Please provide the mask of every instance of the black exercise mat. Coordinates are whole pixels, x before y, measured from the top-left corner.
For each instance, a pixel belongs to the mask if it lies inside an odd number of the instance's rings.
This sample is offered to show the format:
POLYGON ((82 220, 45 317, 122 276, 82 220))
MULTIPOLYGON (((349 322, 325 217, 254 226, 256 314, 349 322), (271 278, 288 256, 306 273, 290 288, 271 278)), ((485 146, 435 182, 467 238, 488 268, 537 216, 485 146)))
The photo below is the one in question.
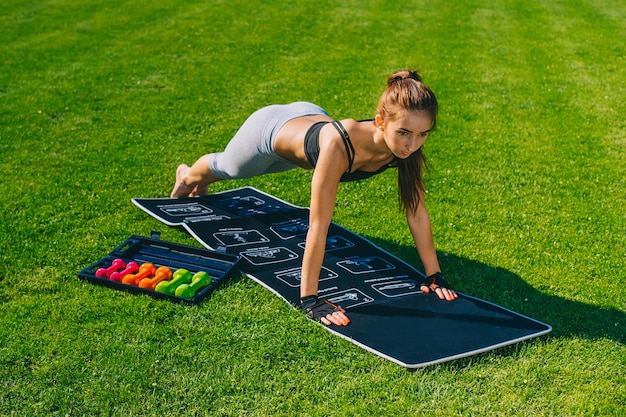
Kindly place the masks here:
MULTIPOLYGON (((424 276, 413 267, 358 235, 332 222, 328 233, 326 253, 319 283, 319 295, 345 308, 352 322, 347 327, 329 326, 328 330, 368 350, 407 368, 415 368, 481 353, 542 335, 552 331, 550 326, 483 300, 462 294, 453 302, 442 301, 432 294, 423 294, 418 287, 424 276)), ((294 306, 299 304, 300 271, 309 214, 308 208, 297 207, 251 187, 237 189, 201 197, 173 199, 132 199, 133 203, 167 225, 182 227, 207 248, 240 256, 239 266, 243 272, 294 306)))

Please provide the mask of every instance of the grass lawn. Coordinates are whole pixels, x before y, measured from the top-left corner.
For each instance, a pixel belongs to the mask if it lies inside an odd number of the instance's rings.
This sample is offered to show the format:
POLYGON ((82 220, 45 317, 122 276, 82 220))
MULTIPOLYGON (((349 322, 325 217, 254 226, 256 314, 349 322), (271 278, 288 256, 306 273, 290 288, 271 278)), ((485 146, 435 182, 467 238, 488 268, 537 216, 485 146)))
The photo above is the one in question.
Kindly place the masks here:
MULTIPOLYGON (((398 3, 364 0, 324 1, 160 0, 149 2, 125 0, 5 0, 0 17, 0 413, 4 416, 309 416, 481 416, 617 416, 626 413, 626 53, 626 2, 622 0, 470 0, 457 2, 412 0, 398 3), (439 97, 441 111, 437 129, 425 146, 433 170, 427 180, 427 200, 443 271, 459 291, 488 300, 554 326, 551 335, 481 355, 410 372, 329 334, 248 278, 237 279, 198 306, 191 307, 120 292, 79 281, 76 272, 105 255, 131 234, 147 235, 158 229, 165 240, 198 245, 190 236, 165 227, 132 205, 131 197, 168 197, 177 165, 222 148, 246 117, 262 105, 300 100, 317 102, 336 118, 371 118, 388 74, 403 67, 418 68, 439 97)), ((368 181, 341 185, 334 220, 420 267, 407 226, 397 208, 394 172, 386 172, 368 181)), ((295 204, 307 207, 311 172, 300 171, 214 185, 215 192, 248 184, 295 204)))

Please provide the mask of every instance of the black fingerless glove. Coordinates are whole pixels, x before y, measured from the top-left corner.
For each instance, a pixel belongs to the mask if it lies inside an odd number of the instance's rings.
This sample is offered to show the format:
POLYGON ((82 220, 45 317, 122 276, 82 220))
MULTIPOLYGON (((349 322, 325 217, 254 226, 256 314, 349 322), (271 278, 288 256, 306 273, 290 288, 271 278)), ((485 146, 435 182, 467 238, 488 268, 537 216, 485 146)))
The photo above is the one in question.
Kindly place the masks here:
POLYGON ((319 299, 317 295, 313 295, 309 296, 301 297, 301 306, 302 310, 306 313, 308 317, 314 320, 319 321, 324 317, 330 314, 331 315, 335 312, 341 311, 338 307, 324 299, 319 299))
POLYGON ((439 272, 435 272, 437 273, 430 275, 426 277, 426 282, 420 284, 420 286, 425 286, 429 288, 433 292, 438 288, 444 288, 453 289, 447 282, 444 277, 443 273, 439 272))

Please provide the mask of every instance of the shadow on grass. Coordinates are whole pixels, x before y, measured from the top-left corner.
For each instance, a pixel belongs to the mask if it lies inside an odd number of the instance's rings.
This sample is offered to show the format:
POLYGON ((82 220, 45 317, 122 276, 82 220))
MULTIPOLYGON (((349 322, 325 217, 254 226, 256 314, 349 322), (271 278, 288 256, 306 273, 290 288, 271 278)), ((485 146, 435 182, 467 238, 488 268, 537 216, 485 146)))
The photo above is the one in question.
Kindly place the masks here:
MULTIPOLYGON (((570 336, 589 339, 607 338, 626 345, 626 313, 620 310, 600 307, 546 294, 528 284, 519 276, 502 268, 495 267, 449 254, 438 252, 439 260, 449 282, 459 292, 488 301, 553 326, 553 330, 547 337, 570 336)), ((414 248, 398 245, 390 241, 373 238, 368 238, 376 245, 409 263, 417 257, 414 248)))

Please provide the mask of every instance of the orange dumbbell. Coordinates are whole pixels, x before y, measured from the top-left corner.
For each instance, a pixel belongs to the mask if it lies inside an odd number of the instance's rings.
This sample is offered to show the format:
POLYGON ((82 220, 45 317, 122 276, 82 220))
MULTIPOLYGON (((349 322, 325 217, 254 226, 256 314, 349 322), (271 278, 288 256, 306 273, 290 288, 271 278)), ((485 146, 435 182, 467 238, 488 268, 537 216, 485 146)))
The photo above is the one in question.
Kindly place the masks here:
POLYGON ((122 279, 122 283, 132 285, 137 285, 141 280, 145 278, 154 276, 156 268, 153 264, 149 263, 144 263, 139 267, 139 271, 135 274, 128 274, 122 279))
POLYGON ((153 278, 143 278, 139 283, 139 287, 154 290, 157 284, 162 281, 170 279, 172 276, 172 271, 168 268, 164 266, 160 266, 156 271, 153 278))

